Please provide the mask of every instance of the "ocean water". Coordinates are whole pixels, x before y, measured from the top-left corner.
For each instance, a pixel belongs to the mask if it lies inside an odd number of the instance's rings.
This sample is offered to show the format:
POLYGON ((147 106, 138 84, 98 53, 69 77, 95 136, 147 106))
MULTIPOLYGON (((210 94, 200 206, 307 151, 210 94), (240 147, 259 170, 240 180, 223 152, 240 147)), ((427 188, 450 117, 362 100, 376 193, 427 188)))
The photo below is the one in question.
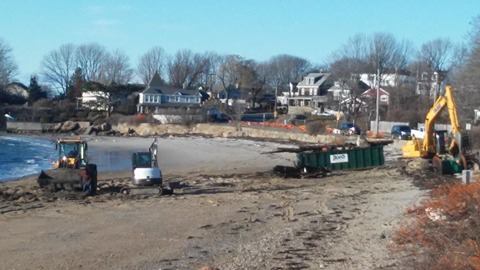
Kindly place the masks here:
POLYGON ((0 135, 0 182, 38 173, 43 169, 48 169, 52 167, 52 163, 55 161, 56 155, 55 145, 54 145, 53 141, 44 138, 10 135, 0 135))

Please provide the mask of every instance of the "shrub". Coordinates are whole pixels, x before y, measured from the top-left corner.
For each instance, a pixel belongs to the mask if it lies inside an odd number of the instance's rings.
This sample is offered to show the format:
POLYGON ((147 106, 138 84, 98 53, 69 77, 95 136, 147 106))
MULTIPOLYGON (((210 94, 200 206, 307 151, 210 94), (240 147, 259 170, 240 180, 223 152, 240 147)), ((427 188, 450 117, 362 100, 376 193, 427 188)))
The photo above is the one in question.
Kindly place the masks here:
POLYGON ((308 134, 313 135, 319 134, 321 133, 325 133, 326 127, 324 121, 318 120, 316 121, 311 121, 306 123, 306 129, 308 134))
POLYGON ((468 185, 458 184, 446 184, 432 190, 430 198, 423 201, 420 205, 409 210, 411 221, 400 227, 394 235, 392 249, 407 253, 407 262, 417 269, 480 269, 480 183, 476 182, 468 185))
POLYGON ((477 138, 480 138, 480 127, 478 126, 474 127, 473 127, 470 132, 470 138, 471 146, 475 149, 480 149, 480 140, 477 138))
POLYGON ((39 100, 33 103, 32 107, 35 108, 52 108, 53 106, 53 102, 51 100, 47 99, 39 99, 39 100))

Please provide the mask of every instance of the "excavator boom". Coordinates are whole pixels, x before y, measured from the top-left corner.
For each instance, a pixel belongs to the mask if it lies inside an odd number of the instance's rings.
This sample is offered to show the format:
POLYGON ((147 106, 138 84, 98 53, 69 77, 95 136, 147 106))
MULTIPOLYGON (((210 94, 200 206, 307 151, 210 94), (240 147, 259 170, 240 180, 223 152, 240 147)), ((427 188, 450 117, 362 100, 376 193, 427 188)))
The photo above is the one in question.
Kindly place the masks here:
POLYGON ((455 137, 460 137, 461 130, 458 117, 456 103, 453 94, 453 86, 447 85, 445 89, 445 95, 439 96, 427 114, 425 120, 425 135, 423 141, 421 141, 415 138, 407 143, 402 149, 404 158, 414 158, 419 157, 430 158, 436 154, 436 150, 434 136, 434 124, 444 108, 448 108, 449 117, 452 128, 452 132, 455 137))

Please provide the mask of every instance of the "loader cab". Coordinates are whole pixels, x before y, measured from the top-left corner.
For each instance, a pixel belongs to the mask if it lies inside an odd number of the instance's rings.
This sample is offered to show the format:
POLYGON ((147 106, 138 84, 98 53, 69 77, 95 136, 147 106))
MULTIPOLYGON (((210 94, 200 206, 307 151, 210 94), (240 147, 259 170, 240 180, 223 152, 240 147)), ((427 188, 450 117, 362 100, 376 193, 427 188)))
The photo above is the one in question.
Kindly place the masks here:
POLYGON ((76 140, 58 140, 56 144, 56 148, 58 151, 58 168, 73 168, 77 169, 86 166, 88 162, 87 161, 86 152, 88 147, 86 141, 76 140))

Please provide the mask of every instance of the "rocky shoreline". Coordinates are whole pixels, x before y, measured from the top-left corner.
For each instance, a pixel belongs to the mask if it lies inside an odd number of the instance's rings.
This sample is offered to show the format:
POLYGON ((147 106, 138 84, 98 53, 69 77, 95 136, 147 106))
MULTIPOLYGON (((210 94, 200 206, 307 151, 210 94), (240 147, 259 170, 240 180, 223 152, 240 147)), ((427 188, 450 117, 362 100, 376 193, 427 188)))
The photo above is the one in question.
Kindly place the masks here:
POLYGON ((357 140, 356 136, 346 136, 326 134, 311 135, 306 133, 295 131, 264 127, 249 126, 247 123, 242 126, 227 124, 213 124, 209 123, 189 125, 171 124, 151 124, 147 123, 135 124, 124 123, 112 124, 105 122, 94 124, 87 122, 64 121, 66 122, 51 124, 43 124, 39 127, 35 127, 35 131, 28 127, 35 123, 23 123, 19 122, 10 124, 6 132, 21 134, 48 134, 83 135, 110 136, 128 136, 132 137, 137 136, 143 137, 156 136, 160 137, 171 136, 199 136, 211 138, 216 137, 225 138, 263 140, 277 142, 315 143, 328 144, 338 144, 353 143, 357 140))

